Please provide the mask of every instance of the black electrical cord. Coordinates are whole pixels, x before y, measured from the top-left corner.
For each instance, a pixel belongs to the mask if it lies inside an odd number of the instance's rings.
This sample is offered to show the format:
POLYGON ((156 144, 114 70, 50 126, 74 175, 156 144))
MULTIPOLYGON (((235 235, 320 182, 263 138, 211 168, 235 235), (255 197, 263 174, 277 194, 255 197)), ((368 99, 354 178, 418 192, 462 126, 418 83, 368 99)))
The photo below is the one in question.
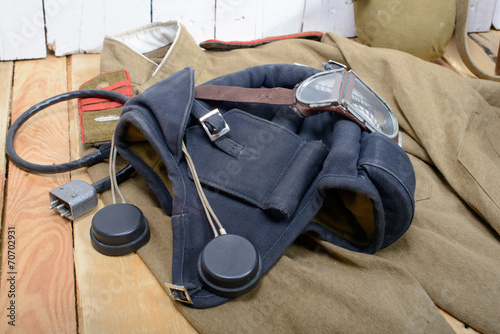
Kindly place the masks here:
MULTIPOLYGON (((131 164, 127 165, 122 169, 120 171, 116 173, 117 183, 120 183, 129 178, 131 174, 136 170, 134 169, 131 164)), ((101 192, 110 188, 111 184, 110 177, 106 177, 92 184, 97 193, 101 193, 101 192)))
POLYGON ((130 99, 128 96, 112 91, 97 89, 88 89, 84 90, 73 91, 54 96, 43 101, 33 106, 23 113, 13 124, 9 130, 6 139, 6 150, 8 155, 12 162, 22 169, 31 172, 48 173, 46 174, 66 172, 84 167, 88 167, 100 162, 109 157, 110 144, 104 144, 98 150, 79 159, 70 162, 54 165, 42 165, 29 162, 21 158, 16 152, 14 148, 14 139, 17 132, 24 123, 31 117, 42 110, 57 103, 77 98, 85 98, 94 97, 107 99, 125 103, 130 99))

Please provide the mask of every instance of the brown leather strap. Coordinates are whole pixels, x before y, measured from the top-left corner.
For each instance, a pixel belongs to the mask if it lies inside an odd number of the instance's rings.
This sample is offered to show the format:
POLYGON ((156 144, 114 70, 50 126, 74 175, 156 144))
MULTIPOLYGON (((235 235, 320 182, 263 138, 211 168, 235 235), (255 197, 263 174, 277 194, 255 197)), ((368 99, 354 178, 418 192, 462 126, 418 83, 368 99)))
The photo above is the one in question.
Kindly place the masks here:
MULTIPOLYGON (((280 87, 270 88, 250 88, 231 86, 204 85, 195 87, 195 98, 197 99, 246 103, 258 103, 276 105, 288 105, 295 113, 301 117, 311 116, 320 112, 334 112, 339 114, 358 125, 362 130, 370 132, 367 127, 341 105, 318 108, 310 108, 298 103, 295 98, 295 90, 280 87)), ((399 142, 399 133, 392 141, 399 142)))
POLYGON ((295 100, 295 94, 294 90, 280 87, 270 88, 250 88, 230 86, 204 85, 195 87, 195 98, 198 99, 235 102, 248 103, 260 103, 276 105, 293 105, 295 100))
POLYGON ((206 100, 235 102, 246 103, 258 103, 276 105, 287 105, 301 117, 307 117, 325 111, 337 113, 354 122, 360 126, 363 130, 368 131, 365 125, 350 113, 342 106, 331 106, 320 108, 310 108, 297 102, 295 98, 295 90, 280 87, 270 88, 250 88, 231 86, 203 85, 195 87, 195 98, 206 100))

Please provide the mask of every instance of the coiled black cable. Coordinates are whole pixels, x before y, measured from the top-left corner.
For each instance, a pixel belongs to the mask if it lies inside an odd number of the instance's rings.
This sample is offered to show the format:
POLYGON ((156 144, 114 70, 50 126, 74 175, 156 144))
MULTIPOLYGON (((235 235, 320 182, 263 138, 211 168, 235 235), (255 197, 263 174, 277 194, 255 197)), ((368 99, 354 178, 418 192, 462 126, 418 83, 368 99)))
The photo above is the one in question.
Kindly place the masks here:
POLYGON ((85 98, 94 97, 107 99, 125 103, 131 98, 123 94, 112 91, 97 89, 88 89, 68 92, 51 97, 33 106, 23 113, 13 124, 9 130, 6 139, 6 150, 8 155, 12 162, 22 169, 31 172, 45 173, 49 174, 56 173, 60 173, 70 171, 84 167, 88 167, 100 162, 109 157, 110 148, 110 144, 104 144, 98 150, 79 159, 73 161, 55 165, 42 165, 29 162, 21 158, 16 152, 14 148, 14 139, 17 132, 28 119, 40 111, 57 103, 77 98, 85 98))

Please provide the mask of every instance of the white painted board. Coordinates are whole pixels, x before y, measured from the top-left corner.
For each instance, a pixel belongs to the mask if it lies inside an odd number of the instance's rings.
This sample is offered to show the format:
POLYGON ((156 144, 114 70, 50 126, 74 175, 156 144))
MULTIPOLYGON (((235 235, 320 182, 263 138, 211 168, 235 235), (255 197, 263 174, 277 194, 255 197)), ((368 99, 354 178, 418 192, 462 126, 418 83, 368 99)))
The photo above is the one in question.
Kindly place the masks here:
POLYGON ((497 0, 496 3, 493 17, 492 22, 493 27, 498 30, 500 29, 500 0, 497 0))
POLYGON ((468 32, 482 32, 489 31, 492 23, 494 10, 495 10, 496 0, 470 0, 470 5, 468 19, 468 32))
MULTIPOLYGON (((313 30, 332 31, 343 36, 350 37, 356 36, 356 31, 352 4, 345 0, 276 0, 272 1, 258 0, 251 1, 239 0, 210 0, 206 1, 190 0, 179 1, 175 0, 43 0, 25 0, 21 1, 4 1, 0 17, 0 60, 9 60, 46 57, 46 45, 59 56, 78 53, 101 52, 103 36, 112 35, 144 25, 152 21, 178 20, 185 26, 198 43, 204 40, 215 38, 223 40, 246 40, 313 30)), ((492 23, 495 28, 500 29, 500 0, 471 0, 468 32, 488 31, 492 23)))
POLYGON ((237 40, 251 40, 264 37, 263 30, 263 22, 264 0, 247 1, 243 0, 217 0, 216 16, 215 37, 220 40, 230 41, 237 40))
POLYGON ((216 4, 215 0, 206 0, 202 1, 196 0, 185 0, 181 1, 175 0, 163 0, 161 1, 152 1, 152 21, 155 22, 178 21, 185 26, 187 30, 193 37, 197 43, 210 39, 213 39, 215 35, 215 10, 216 4))
POLYGON ((104 0, 104 13, 103 17, 104 27, 104 36, 114 35, 122 32, 140 27, 150 23, 152 19, 151 6, 151 0, 135 0, 131 1, 117 0, 104 0))
POLYGON ((352 2, 344 0, 306 0, 304 14, 303 31, 313 31, 332 32, 345 37, 356 37, 356 28, 354 20, 354 10, 352 2))
POLYGON ((99 53, 102 49, 102 44, 104 37, 135 28, 151 22, 151 8, 150 0, 121 1, 117 0, 44 0, 47 35, 47 42, 49 49, 53 50, 57 56, 79 53, 99 53))
POLYGON ((346 4, 344 0, 332 0, 328 1, 314 0, 292 0, 286 1, 282 0, 268 1, 261 0, 250 2, 239 0, 218 0, 216 12, 216 38, 223 40, 248 40, 272 36, 291 34, 303 31, 317 30, 322 31, 334 31, 344 36, 355 36, 355 30, 353 8, 352 4, 346 4))
POLYGON ((263 19, 262 33, 263 37, 277 36, 297 33, 302 31, 302 27, 304 15, 305 0, 276 0, 272 1, 265 1, 263 7, 263 11, 262 15, 263 19))
POLYGON ((42 3, 40 0, 24 0, 22 1, 2 1, 2 9, 0 12, 0 60, 32 59, 37 58, 43 58, 47 56, 45 35, 44 18, 42 3))

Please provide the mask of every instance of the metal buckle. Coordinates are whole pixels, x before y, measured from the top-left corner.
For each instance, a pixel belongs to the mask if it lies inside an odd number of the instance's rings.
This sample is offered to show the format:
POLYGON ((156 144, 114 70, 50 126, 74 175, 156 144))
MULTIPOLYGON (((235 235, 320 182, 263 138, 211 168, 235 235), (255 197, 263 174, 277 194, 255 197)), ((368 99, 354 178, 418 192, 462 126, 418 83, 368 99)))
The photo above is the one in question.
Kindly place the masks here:
POLYGON ((209 137, 211 141, 214 141, 227 133, 230 129, 228 125, 222 116, 218 109, 215 109, 200 118, 199 120, 203 128, 209 137), (212 132, 205 123, 208 118, 213 117, 211 116, 216 116, 220 117, 223 121, 224 123, 224 127, 220 130, 214 133, 212 133, 212 132))
POLYGON ((187 290, 184 286, 180 286, 168 283, 165 283, 165 285, 169 291, 169 295, 173 300, 189 304, 193 304, 193 303, 189 294, 187 290))

